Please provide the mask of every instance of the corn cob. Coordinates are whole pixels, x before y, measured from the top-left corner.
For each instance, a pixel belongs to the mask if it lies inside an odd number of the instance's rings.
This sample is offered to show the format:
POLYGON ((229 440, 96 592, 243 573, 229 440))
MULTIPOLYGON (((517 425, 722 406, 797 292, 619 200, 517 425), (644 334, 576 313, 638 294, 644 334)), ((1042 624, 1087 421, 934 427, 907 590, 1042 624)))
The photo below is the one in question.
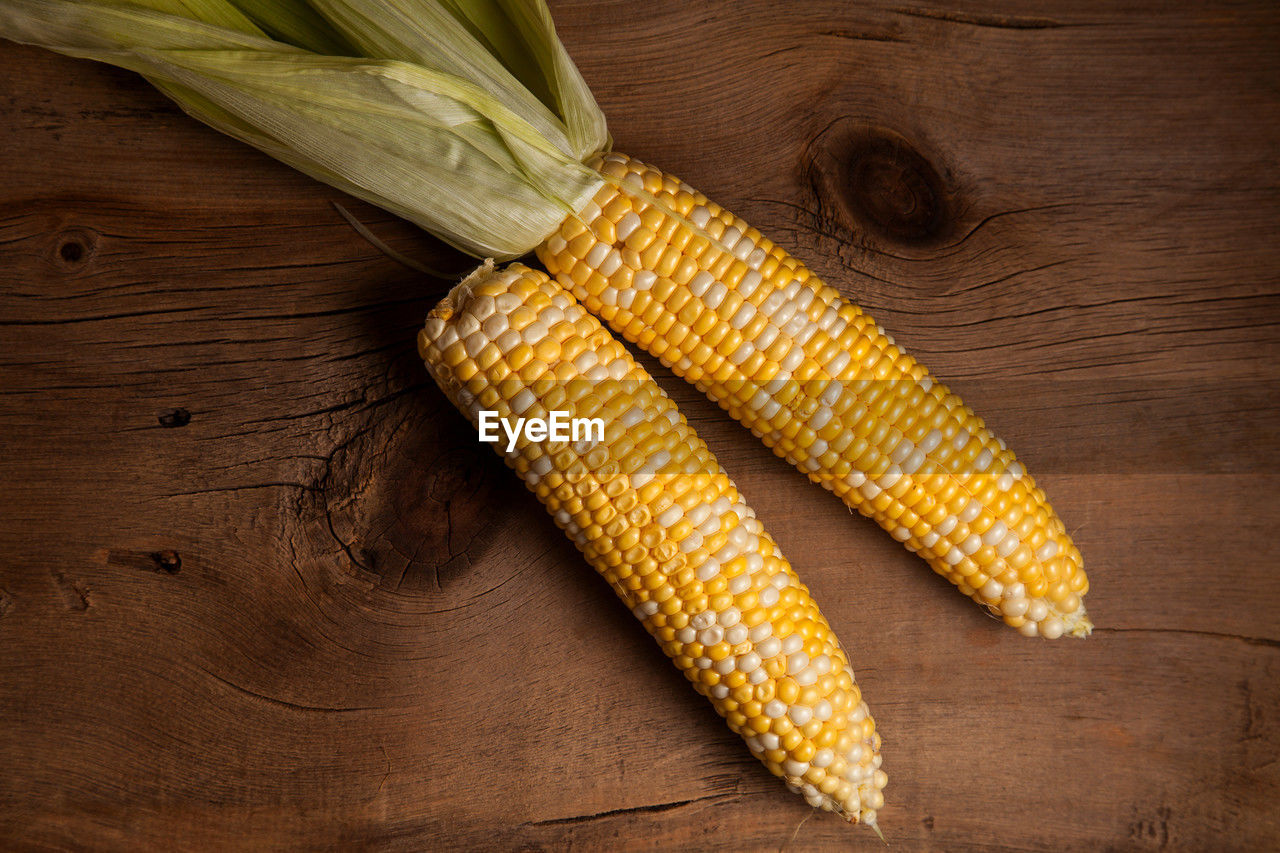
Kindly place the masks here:
POLYGON ((1092 628, 1081 599, 1089 587, 1080 554, 1042 491, 1010 451, 963 402, 897 346, 872 319, 755 230, 679 180, 621 154, 597 156, 592 163, 609 181, 590 204, 536 250, 547 269, 589 309, 692 383, 805 474, 878 523, 972 599, 1027 636, 1086 636, 1092 628))
POLYGON ((418 348, 433 377, 458 408, 478 425, 484 409, 513 424, 518 417, 547 419, 551 411, 604 420, 603 442, 531 440, 524 432, 504 458, 681 670, 765 765, 813 805, 874 826, 887 776, 880 769, 879 738, 844 651, 802 583, 713 456, 659 386, 603 326, 545 274, 517 264, 496 272, 489 263, 459 285, 429 314, 418 348))

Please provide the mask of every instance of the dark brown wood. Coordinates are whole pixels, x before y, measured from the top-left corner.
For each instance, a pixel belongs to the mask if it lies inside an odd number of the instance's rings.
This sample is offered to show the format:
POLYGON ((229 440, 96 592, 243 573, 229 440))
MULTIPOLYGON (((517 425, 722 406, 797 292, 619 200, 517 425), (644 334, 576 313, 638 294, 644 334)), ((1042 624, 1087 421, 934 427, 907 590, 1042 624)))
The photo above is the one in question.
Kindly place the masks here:
MULTIPOLYGON (((466 261, 408 226, 195 124, 131 73, 0 43, 0 528, 0 847, 515 849, 882 849, 872 833, 811 811, 753 761, 429 381, 413 350, 415 329, 446 286, 403 269, 356 235, 331 205, 341 201, 397 251, 460 271, 466 261)), ((890 784, 881 825, 895 850, 1261 849, 1280 845, 1280 576, 1277 572, 1280 352, 1277 8, 1265 2, 1173 9, 1167 4, 949 2, 906 4, 554 2, 563 37, 609 116, 617 147, 681 175, 782 242, 880 321, 982 412, 1039 476, 1087 557, 1096 634, 1086 641, 1031 642, 987 619, 884 534, 799 477, 667 372, 655 369, 783 545, 850 649, 881 729, 890 784)))

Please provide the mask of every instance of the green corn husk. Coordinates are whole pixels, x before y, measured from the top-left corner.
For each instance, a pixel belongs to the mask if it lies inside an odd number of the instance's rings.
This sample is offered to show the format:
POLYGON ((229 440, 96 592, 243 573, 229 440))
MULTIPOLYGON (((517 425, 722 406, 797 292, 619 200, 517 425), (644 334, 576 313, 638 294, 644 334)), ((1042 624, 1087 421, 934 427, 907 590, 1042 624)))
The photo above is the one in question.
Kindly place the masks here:
POLYGON ((556 37, 553 22, 544 2, 521 0, 385 0, 376 4, 358 0, 306 0, 358 47, 362 56, 407 61, 438 70, 464 74, 470 80, 503 100, 532 94, 561 119, 576 158, 584 159, 602 149, 607 143, 605 120, 584 80, 556 37), (519 94, 509 91, 513 85, 520 88, 519 94))
MULTIPOLYGON (((312 10, 305 0, 224 0, 199 0, 217 5, 232 5, 259 27, 262 32, 280 41, 314 52, 327 55, 355 56, 360 55, 352 43, 312 10)), ((150 7, 156 8, 156 0, 134 0, 150 7)), ((200 14, 186 15, 210 23, 215 23, 200 14)))
POLYGON ((143 0, 0 0, 0 36, 138 71, 197 118, 321 180, 404 217, 473 256, 509 259, 526 254, 596 193, 603 179, 581 161, 609 144, 603 115, 555 34, 542 0, 396 0, 364 9, 343 0, 143 0))

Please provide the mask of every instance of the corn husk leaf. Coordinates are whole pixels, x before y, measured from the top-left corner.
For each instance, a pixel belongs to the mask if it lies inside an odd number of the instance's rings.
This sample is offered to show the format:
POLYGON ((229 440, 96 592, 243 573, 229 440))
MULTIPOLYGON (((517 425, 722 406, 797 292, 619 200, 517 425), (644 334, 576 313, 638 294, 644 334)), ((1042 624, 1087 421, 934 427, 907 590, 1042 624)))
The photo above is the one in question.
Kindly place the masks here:
POLYGON ((359 55, 358 51, 304 0, 130 0, 128 4, 257 35, 268 35, 283 42, 315 52, 333 55, 359 55))
POLYGON ((608 142, 605 120, 590 91, 556 35, 550 14, 544 2, 527 0, 385 0, 381 3, 356 0, 307 0, 338 30, 358 48, 363 56, 401 60, 460 75, 509 103, 515 92, 532 94, 566 128, 571 153, 580 161, 605 148, 608 142))
MULTIPOLYGON (((237 9, 252 20, 263 32, 278 40, 313 52, 330 55, 359 56, 358 51, 351 43, 311 8, 305 0, 229 0, 237 9)), ((227 3, 228 0, 201 0, 201 2, 216 2, 227 3)), ((199 20, 212 21, 202 16, 196 16, 199 20)), ((154 0, 145 0, 150 6, 154 0)))
POLYGON ((144 74, 195 117, 319 179, 409 219, 453 245, 476 256, 506 259, 524 255, 556 229, 566 216, 584 207, 602 183, 600 176, 583 165, 564 123, 451 17, 472 46, 449 62, 442 46, 435 66, 396 59, 322 55, 273 39, 234 6, 220 0, 147 0, 145 5, 114 0, 3 0, 0 4, 0 35, 74 56, 108 62, 144 74))

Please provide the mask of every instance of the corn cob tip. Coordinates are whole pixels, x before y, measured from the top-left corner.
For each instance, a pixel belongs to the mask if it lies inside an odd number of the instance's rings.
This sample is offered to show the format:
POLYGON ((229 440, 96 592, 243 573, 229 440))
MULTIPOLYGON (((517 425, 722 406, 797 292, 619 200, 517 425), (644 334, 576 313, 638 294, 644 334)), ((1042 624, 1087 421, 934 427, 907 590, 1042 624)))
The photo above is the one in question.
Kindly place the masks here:
POLYGON ((1063 617, 1066 635, 1077 638, 1084 638, 1090 636, 1094 626, 1086 611, 1083 602, 1076 611, 1063 617))
POLYGON ((490 257, 469 273, 442 298, 428 313, 428 319, 449 320, 461 304, 466 302, 466 297, 473 287, 487 280, 493 276, 495 271, 495 261, 490 257))

